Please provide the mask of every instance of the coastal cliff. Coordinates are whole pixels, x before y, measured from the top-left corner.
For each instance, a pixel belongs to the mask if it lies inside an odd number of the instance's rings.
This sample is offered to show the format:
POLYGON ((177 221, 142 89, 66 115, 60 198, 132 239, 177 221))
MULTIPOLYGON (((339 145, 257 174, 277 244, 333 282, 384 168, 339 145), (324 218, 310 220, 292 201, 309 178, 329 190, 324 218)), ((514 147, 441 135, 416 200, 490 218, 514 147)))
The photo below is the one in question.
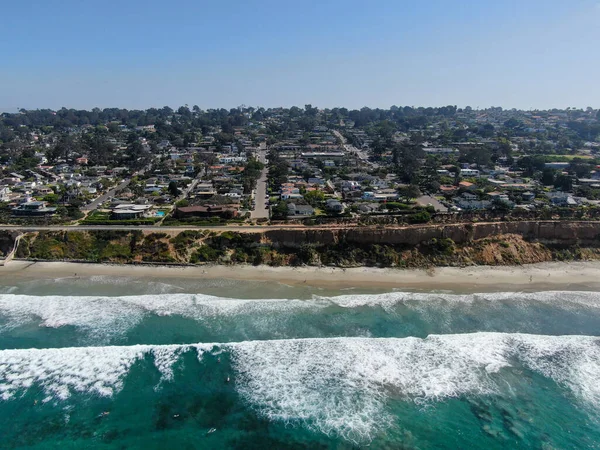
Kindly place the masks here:
POLYGON ((425 225, 401 227, 307 228, 254 230, 246 228, 238 232, 206 230, 187 230, 179 232, 143 232, 139 230, 115 231, 45 231, 24 234, 17 250, 16 258, 42 260, 62 260, 121 263, 159 263, 192 264, 212 263, 231 264, 241 263, 283 265, 321 265, 345 267, 361 266, 408 267, 487 265, 514 265, 559 260, 583 260, 600 259, 600 222, 552 221, 521 221, 523 222, 469 223, 445 225, 425 225))
POLYGON ((457 244, 463 244, 493 236, 512 234, 521 236, 527 240, 535 240, 543 243, 554 244, 574 245, 582 243, 591 244, 600 243, 600 222, 527 221, 519 222, 469 223, 443 225, 429 225, 386 228, 382 227, 364 228, 318 229, 285 229, 269 230, 264 233, 265 238, 276 246, 297 248, 308 241, 317 245, 330 245, 345 242, 363 245, 410 245, 415 246, 432 239, 450 239, 457 244))

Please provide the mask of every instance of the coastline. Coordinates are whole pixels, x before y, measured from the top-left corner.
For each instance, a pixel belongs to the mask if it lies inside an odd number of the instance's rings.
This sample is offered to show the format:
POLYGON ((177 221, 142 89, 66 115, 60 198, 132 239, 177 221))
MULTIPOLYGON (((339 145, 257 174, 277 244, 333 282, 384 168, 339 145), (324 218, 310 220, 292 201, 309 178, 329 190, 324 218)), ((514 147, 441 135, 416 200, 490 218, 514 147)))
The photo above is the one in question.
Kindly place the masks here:
POLYGON ((430 270, 358 267, 345 269, 328 267, 282 267, 239 265, 232 266, 218 265, 193 266, 127 265, 66 262, 36 262, 13 259, 7 266, 0 267, 0 280, 48 279, 73 276, 85 277, 98 276, 146 278, 167 278, 197 280, 226 279, 244 281, 258 281, 331 288, 345 288, 354 287, 417 290, 448 290, 460 292, 516 291, 570 290, 600 290, 600 261, 580 262, 549 262, 520 266, 472 266, 463 268, 453 267, 438 267, 430 270))

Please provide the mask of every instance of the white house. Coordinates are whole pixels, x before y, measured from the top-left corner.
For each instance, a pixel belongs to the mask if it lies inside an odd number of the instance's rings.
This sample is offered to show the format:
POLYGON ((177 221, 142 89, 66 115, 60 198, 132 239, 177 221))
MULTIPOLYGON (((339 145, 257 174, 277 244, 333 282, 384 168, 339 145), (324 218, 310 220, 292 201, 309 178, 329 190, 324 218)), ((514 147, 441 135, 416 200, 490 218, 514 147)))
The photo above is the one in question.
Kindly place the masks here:
POLYGON ((10 201, 10 197, 9 195, 11 192, 9 188, 10 187, 4 186, 2 187, 0 187, 0 201, 5 202, 10 201))
POLYGON ((461 171, 460 173, 462 177, 473 177, 478 178, 480 175, 480 171, 476 169, 461 169, 461 171))

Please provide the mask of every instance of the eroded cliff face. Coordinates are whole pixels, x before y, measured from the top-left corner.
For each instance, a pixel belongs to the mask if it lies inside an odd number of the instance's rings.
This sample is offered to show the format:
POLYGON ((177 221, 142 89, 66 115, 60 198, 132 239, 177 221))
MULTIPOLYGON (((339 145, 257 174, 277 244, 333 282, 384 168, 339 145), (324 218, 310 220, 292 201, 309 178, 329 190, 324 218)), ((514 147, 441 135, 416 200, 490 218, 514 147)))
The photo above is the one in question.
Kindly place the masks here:
POLYGON ((350 244, 367 245, 407 245, 414 246, 433 239, 450 239, 457 244, 464 244, 472 241, 499 235, 518 235, 527 240, 536 241, 547 244, 570 245, 587 245, 600 244, 600 222, 530 221, 518 222, 473 223, 442 225, 428 225, 392 228, 300 229, 286 229, 270 230, 263 233, 261 241, 272 243, 275 247, 290 248, 298 248, 306 242, 317 246, 326 246, 333 245, 343 242, 350 244))
POLYGON ((0 231, 0 256, 4 256, 11 252, 14 246, 15 241, 17 237, 21 233, 14 231, 0 231))
MULTIPOLYGON (((43 260, 69 260, 123 263, 168 263, 185 264, 210 263, 233 264, 240 263, 284 265, 374 266, 397 267, 463 266, 480 264, 489 265, 515 265, 557 260, 577 260, 600 259, 600 222, 533 221, 519 222, 431 225, 390 228, 379 227, 270 229, 266 231, 255 231, 247 228, 240 232, 205 230, 184 230, 175 232, 125 231, 48 231, 28 234, 22 239, 16 257, 43 260)), ((13 239, 7 235, 6 248, 10 247, 13 239)))

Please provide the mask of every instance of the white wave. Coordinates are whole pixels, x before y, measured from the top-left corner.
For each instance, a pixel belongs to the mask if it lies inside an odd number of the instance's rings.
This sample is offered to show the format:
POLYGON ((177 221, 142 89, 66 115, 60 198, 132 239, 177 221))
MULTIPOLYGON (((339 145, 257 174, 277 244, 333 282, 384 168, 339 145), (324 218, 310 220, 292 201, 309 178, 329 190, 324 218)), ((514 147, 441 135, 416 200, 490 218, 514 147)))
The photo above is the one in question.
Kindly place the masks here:
POLYGON ((439 293, 433 294, 398 292, 370 295, 345 295, 333 297, 314 296, 311 300, 287 299, 241 299, 225 298, 199 294, 161 294, 117 297, 55 296, 37 296, 6 294, 0 295, 0 315, 6 319, 0 329, 10 329, 34 321, 40 321, 40 326, 49 327, 74 326, 86 329, 95 339, 108 338, 125 333, 150 314, 166 316, 177 315, 199 321, 206 321, 217 317, 254 316, 265 326, 273 325, 266 319, 272 314, 304 311, 317 311, 332 306, 346 308, 381 307, 393 314, 395 305, 402 304, 419 311, 426 316, 431 315, 430 306, 436 306, 435 317, 451 312, 451 308, 481 302, 492 309, 508 303, 512 306, 527 307, 536 302, 552 305, 563 309, 600 308, 600 294, 592 292, 565 292, 557 291, 533 293, 497 293, 458 295, 439 293))
POLYGON ((125 333, 150 314, 165 316, 177 315, 199 321, 220 317, 247 315, 263 316, 271 312, 287 312, 292 310, 320 308, 319 303, 314 301, 272 299, 262 300, 247 300, 216 297, 199 294, 168 294, 114 297, 56 296, 35 296, 6 294, 0 296, 0 315, 7 319, 0 329, 11 329, 38 320, 43 327, 52 327, 73 326, 85 329, 96 339, 108 338, 125 333))
POLYGON ((385 404, 390 396, 418 401, 431 401, 468 394, 488 394, 495 391, 495 386, 486 375, 508 365, 504 342, 493 335, 458 335, 454 336, 433 336, 424 340, 415 338, 395 339, 370 339, 356 338, 320 339, 243 343, 232 347, 234 365, 241 381, 238 385, 239 392, 252 404, 256 405, 268 418, 286 421, 304 421, 327 434, 338 434, 354 441, 369 439, 374 431, 386 426, 392 419, 386 411, 385 404))
POLYGON ((600 409, 600 338, 591 339, 579 336, 565 336, 558 338, 534 335, 522 335, 518 341, 519 355, 524 364, 533 370, 568 388, 578 397, 596 409, 600 409))
POLYGON ((480 293, 472 294, 454 294, 443 292, 420 293, 414 292, 395 292, 379 294, 359 295, 344 295, 333 297, 321 297, 315 296, 315 299, 331 302, 342 307, 351 308, 366 306, 372 306, 390 307, 402 303, 411 306, 417 306, 421 303, 436 301, 457 305, 474 303, 475 301, 486 302, 492 305, 504 302, 515 304, 525 305, 535 302, 546 303, 561 307, 580 306, 594 308, 600 308, 600 293, 584 291, 548 291, 527 293, 521 292, 480 293))
POLYGON ((571 391, 574 397, 598 413, 600 408, 600 338, 581 336, 545 336, 493 333, 477 333, 458 335, 433 335, 424 339, 412 338, 395 339, 343 338, 239 342, 241 343, 116 347, 93 347, 35 350, 0 350, 0 399, 8 400, 25 390, 36 387, 52 398, 65 400, 75 391, 109 397, 122 388, 124 378, 136 360, 150 355, 163 380, 174 380, 173 365, 183 353, 193 348, 202 360, 207 351, 215 356, 223 352, 229 353, 233 367, 232 380, 241 397, 261 414, 273 420, 288 422, 300 422, 328 434, 336 434, 357 442, 369 441, 393 420, 387 408, 388 399, 394 398, 421 404, 460 396, 500 394, 506 389, 500 371, 514 364, 525 367, 553 380, 571 391))
POLYGON ((38 384, 46 394, 60 400, 64 400, 70 397, 72 391, 87 392, 101 396, 110 396, 122 388, 123 379, 135 361, 147 354, 154 354, 155 364, 166 380, 172 377, 171 367, 184 346, 161 346, 157 347, 140 345, 127 347, 79 347, 54 349, 0 350, 0 399, 9 400, 20 390, 31 388, 34 384, 38 384))

